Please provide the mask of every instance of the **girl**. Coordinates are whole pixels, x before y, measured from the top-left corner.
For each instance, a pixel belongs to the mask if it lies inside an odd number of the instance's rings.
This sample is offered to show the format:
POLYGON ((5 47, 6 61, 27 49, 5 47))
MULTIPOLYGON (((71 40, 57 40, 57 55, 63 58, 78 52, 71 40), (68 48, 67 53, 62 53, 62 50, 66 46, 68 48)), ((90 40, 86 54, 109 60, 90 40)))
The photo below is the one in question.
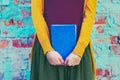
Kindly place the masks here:
POLYGON ((34 41, 32 45, 32 49, 31 54, 32 52, 31 67, 31 71, 30 80, 94 80, 96 75, 95 74, 96 67, 94 59, 94 54, 92 50, 92 45, 90 37, 91 31, 92 33, 92 28, 94 23, 94 19, 96 11, 96 0, 32 0, 31 3, 31 7, 33 23, 36 31, 36 33, 34 37, 34 41), (77 39, 77 43, 75 47, 71 53, 66 59, 65 61, 64 61, 59 53, 52 48, 49 35, 50 33, 49 29, 51 24, 76 24, 77 26, 77 34, 78 32, 77 39))

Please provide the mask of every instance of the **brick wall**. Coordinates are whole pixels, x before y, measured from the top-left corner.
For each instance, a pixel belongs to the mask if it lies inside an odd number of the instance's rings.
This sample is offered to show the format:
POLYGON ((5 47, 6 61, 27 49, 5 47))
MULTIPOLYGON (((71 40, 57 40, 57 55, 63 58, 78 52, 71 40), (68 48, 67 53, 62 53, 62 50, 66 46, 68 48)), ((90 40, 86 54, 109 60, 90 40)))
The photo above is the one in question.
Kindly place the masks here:
POLYGON ((93 32, 91 36, 93 40, 93 47, 95 54, 95 58, 97 65, 97 80, 120 80, 120 63, 119 65, 120 57, 120 8, 119 10, 120 4, 120 0, 98 0, 97 8, 97 12, 96 16, 95 23, 93 30, 93 32))
MULTIPOLYGON (((30 0, 0 0, 0 80, 29 80, 30 70, 29 54, 30 52, 33 39, 35 31, 35 29, 34 29, 31 17, 31 13, 30 0)), ((119 10, 120 4, 120 0, 98 0, 97 6, 97 10, 96 14, 95 23, 91 36, 93 43, 93 49, 95 53, 95 58, 97 65, 97 76, 96 80, 120 80, 120 63, 119 65, 120 57, 120 8, 119 10)))

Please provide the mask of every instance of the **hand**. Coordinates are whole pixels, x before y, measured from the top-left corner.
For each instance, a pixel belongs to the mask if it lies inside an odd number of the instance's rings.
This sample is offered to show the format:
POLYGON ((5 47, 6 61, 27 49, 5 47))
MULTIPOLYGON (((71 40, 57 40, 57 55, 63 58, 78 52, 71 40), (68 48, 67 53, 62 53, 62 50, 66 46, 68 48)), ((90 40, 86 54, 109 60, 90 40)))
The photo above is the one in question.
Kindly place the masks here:
POLYGON ((66 58, 65 63, 65 65, 72 66, 79 65, 81 60, 81 59, 82 58, 77 55, 72 53, 66 58))
POLYGON ((58 52, 54 51, 51 51, 46 54, 48 60, 51 65, 64 65, 64 61, 62 57, 58 52))

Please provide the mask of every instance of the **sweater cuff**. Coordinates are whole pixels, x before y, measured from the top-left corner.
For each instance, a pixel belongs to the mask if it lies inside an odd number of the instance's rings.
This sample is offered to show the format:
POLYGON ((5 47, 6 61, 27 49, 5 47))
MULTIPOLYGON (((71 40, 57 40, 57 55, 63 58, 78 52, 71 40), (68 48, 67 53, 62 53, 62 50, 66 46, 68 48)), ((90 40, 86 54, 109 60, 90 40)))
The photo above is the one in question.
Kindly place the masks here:
POLYGON ((78 43, 75 48, 72 52, 72 53, 77 55, 81 57, 81 59, 83 55, 86 47, 85 48, 84 44, 78 43))
POLYGON ((51 45, 49 41, 47 40, 42 41, 41 43, 44 53, 45 54, 50 51, 53 51, 54 50, 51 45))

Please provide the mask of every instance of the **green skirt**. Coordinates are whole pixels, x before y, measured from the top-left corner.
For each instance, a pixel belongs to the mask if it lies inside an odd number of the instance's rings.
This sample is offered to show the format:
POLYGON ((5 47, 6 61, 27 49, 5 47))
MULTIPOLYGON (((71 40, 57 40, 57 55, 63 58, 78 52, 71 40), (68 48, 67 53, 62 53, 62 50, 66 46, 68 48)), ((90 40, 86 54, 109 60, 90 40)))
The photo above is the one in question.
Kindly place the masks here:
POLYGON ((94 74, 92 66, 92 59, 90 51, 90 46, 89 44, 85 50, 84 54, 79 65, 73 67, 67 66, 56 66, 50 65, 46 57, 43 52, 43 50, 40 44, 38 43, 40 42, 35 42, 33 46, 32 53, 31 69, 30 80, 94 80, 94 74))

